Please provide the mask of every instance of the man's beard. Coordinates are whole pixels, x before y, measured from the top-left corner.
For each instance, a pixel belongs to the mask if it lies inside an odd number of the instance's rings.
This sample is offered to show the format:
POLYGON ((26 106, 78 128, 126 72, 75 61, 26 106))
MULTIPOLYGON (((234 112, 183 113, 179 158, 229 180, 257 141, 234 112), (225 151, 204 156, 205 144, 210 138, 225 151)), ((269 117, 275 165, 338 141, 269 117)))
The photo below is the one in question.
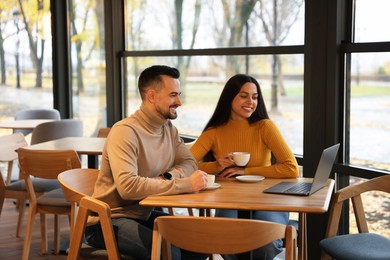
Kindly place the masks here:
MULTIPOLYGON (((172 114, 171 111, 170 113, 171 107, 173 107, 175 106, 171 106, 170 105, 168 112, 165 112, 161 109, 157 107, 157 110, 163 118, 168 119, 176 119, 178 115, 177 116, 177 112, 176 109, 175 110, 172 114)), ((176 107, 177 108, 176 106, 175 109, 176 107)))

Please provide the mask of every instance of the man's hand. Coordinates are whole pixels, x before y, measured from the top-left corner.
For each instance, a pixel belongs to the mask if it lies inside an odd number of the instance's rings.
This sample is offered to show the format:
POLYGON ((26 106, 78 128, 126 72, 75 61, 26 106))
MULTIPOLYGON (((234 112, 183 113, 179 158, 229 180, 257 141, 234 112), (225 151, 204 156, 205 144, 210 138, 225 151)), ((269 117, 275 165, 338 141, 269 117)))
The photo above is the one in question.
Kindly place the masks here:
POLYGON ((196 192, 205 189, 207 185, 207 173, 203 171, 199 170, 196 170, 194 173, 189 176, 192 186, 192 192, 196 192))

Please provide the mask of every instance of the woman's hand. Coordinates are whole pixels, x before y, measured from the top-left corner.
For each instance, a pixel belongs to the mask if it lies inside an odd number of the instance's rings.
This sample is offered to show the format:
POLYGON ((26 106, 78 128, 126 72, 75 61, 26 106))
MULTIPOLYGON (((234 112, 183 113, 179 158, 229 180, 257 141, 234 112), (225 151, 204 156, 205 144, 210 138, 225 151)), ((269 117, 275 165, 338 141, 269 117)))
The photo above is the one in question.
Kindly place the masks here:
POLYGON ((217 168, 219 172, 221 172, 225 169, 229 167, 231 167, 235 165, 235 164, 232 158, 232 154, 226 154, 216 159, 217 168))
POLYGON ((219 176, 222 177, 228 178, 230 177, 234 177, 240 175, 244 175, 244 168, 240 167, 229 167, 231 168, 227 168, 221 172, 219 176))

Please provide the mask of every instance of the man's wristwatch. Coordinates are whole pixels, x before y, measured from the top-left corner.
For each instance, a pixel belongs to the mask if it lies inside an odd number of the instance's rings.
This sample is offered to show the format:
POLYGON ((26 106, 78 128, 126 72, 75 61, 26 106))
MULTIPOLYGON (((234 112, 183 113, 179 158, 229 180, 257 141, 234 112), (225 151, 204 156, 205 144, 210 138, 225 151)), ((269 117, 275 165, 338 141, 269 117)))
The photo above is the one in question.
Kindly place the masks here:
POLYGON ((164 173, 160 175, 162 176, 162 177, 167 180, 172 180, 173 177, 171 173, 167 172, 164 173))

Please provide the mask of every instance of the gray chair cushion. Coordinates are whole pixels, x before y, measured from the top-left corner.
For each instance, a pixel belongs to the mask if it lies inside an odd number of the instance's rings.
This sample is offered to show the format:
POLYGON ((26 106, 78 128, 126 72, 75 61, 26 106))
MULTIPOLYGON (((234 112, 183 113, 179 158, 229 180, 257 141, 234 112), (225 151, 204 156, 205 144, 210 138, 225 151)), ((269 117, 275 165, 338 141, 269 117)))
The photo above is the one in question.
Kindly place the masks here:
POLYGON ((64 194, 61 188, 60 189, 56 189, 48 192, 38 198, 37 199, 37 203, 41 205, 52 206, 69 206, 70 208, 71 204, 67 201, 66 200, 64 194))
POLYGON ((390 260, 390 239, 373 233, 360 233, 358 234, 342 235, 324 239, 320 241, 320 246, 324 249, 327 254, 338 260, 368 260, 366 259, 375 260, 390 260))
MULTIPOLYGON (((47 192, 56 189, 60 189, 61 187, 59 181, 56 179, 51 179, 35 178, 31 178, 35 192, 47 192)), ((7 190, 22 191, 26 191, 26 187, 25 182, 24 180, 20 180, 13 182, 7 186, 7 190)))

